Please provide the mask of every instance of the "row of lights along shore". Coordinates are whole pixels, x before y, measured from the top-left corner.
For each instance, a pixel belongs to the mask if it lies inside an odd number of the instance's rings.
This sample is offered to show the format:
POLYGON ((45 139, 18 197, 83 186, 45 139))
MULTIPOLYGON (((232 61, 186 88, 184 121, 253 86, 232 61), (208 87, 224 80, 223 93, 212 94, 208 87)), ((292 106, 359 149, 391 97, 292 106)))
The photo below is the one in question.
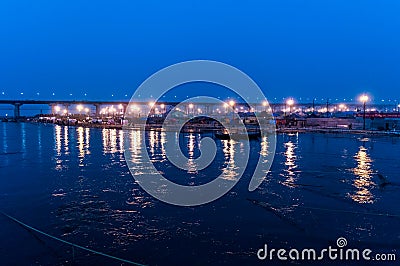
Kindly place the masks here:
MULTIPOLYGON (((106 115, 111 114, 115 115, 119 114, 123 114, 126 105, 120 104, 116 107, 112 106, 105 107, 100 110, 100 115, 106 115)), ((228 112, 228 107, 230 107, 235 111, 247 111, 254 112, 254 109, 248 110, 244 110, 243 105, 239 108, 235 108, 236 102, 233 100, 229 100, 223 104, 224 112, 228 112)), ((154 107, 154 113, 166 113, 166 105, 163 103, 157 106, 156 108, 156 104, 153 100, 147 103, 151 111, 154 107)), ((296 102, 295 102, 294 98, 288 98, 285 103, 285 107, 284 111, 287 112, 292 113, 292 108, 294 108, 296 102)), ((359 102, 361 102, 363 106, 364 117, 367 110, 366 107, 367 103, 371 98, 366 94, 364 94, 359 97, 359 102)), ((76 107, 77 113, 90 115, 90 109, 86 107, 79 103, 76 107)), ((195 103, 188 103, 186 113, 194 113, 194 110, 196 110, 198 114, 202 113, 202 109, 200 108, 195 109, 195 103)), ((69 112, 67 107, 63 109, 58 105, 53 108, 56 114, 68 114, 69 112)), ((344 104, 340 104, 331 109, 331 111, 350 111, 348 107, 344 104)), ((136 112, 140 115, 141 107, 134 105, 130 106, 132 112, 136 112)), ((272 111, 271 107, 267 110, 268 102, 264 101, 260 104, 266 108, 263 111, 272 111)), ((327 106, 326 108, 320 109, 320 112, 328 112, 329 110, 327 106)), ((218 107, 216 111, 220 113, 222 112, 218 107)), ((310 110, 308 109, 305 111, 314 111, 314 107, 310 110)), ((400 109, 400 104, 396 107, 400 109)), ((327 105, 330 103, 327 101, 327 105)))

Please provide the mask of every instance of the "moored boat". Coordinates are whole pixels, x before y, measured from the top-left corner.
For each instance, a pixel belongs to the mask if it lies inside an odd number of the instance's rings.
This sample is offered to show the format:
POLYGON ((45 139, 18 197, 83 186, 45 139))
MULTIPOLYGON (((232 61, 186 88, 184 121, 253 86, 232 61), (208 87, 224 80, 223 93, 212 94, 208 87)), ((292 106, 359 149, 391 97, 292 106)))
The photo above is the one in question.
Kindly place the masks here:
POLYGON ((231 139, 238 140, 243 140, 247 139, 251 140, 254 139, 258 139, 261 137, 261 133, 258 131, 243 132, 243 133, 234 132, 230 134, 229 133, 228 131, 218 131, 214 133, 214 134, 217 139, 227 140, 231 139))

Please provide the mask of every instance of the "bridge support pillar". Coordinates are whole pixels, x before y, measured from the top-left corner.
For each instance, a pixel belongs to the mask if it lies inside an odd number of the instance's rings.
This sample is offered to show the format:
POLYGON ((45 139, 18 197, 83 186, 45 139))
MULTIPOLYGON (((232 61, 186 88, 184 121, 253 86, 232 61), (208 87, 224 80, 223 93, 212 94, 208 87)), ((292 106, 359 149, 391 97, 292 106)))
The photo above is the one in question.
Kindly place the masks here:
POLYGON ((14 117, 15 119, 20 118, 20 107, 23 105, 20 103, 16 103, 12 104, 14 105, 14 117))
POLYGON ((94 104, 95 108, 95 115, 96 117, 100 116, 101 108, 101 104, 94 104))

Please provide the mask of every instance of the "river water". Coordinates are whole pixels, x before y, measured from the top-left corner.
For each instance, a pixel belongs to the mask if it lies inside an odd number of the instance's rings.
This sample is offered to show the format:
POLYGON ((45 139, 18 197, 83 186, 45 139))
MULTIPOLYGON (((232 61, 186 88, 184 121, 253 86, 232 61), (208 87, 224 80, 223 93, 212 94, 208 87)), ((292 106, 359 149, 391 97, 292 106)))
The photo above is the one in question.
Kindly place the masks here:
MULTIPOLYGON (((276 152, 272 167, 265 180, 257 190, 250 193, 247 189, 259 153, 263 151, 263 142, 252 141, 248 168, 236 186, 220 199, 197 207, 179 207, 160 202, 149 195, 136 184, 126 164, 124 154, 124 142, 141 132, 23 123, 0 123, 0 210, 35 228, 70 242, 121 258, 148 265, 231 265, 268 264, 257 259, 256 252, 266 244, 272 248, 325 248, 330 245, 335 247, 338 237, 345 237, 350 248, 371 249, 376 253, 396 253, 400 248, 400 139, 396 137, 322 134, 278 134, 276 152)), ((27 229, 0 214, 0 265, 122 265, 118 261, 77 249, 27 229)), ((194 185, 206 183, 217 173, 224 171, 229 161, 231 169, 235 170, 235 159, 240 161, 240 154, 233 155, 233 148, 241 143, 225 140, 215 140, 219 151, 213 163, 205 170, 196 172, 190 169, 184 173, 168 164, 162 151, 163 132, 149 132, 146 136, 151 158, 168 177, 179 183, 194 185)), ((197 157, 200 134, 179 134, 182 152, 189 157, 197 157)), ((302 263, 291 261, 295 266, 302 263)), ((136 170, 140 172, 140 161, 136 170)))

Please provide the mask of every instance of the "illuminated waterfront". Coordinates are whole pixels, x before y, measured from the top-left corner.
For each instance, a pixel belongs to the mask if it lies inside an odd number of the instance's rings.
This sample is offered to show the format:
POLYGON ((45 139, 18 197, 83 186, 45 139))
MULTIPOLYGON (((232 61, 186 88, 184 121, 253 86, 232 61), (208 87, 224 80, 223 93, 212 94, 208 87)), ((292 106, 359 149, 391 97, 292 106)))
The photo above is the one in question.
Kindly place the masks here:
MULTIPOLYGON (((124 258, 150 265, 177 264, 183 265, 228 264, 246 264, 258 262, 254 252, 265 243, 285 247, 322 247, 332 243, 341 235, 358 247, 370 247, 382 253, 400 249, 398 230, 400 223, 400 181, 398 175, 400 168, 398 157, 400 150, 398 137, 386 137, 355 135, 310 134, 278 134, 277 150, 272 168, 266 179, 256 191, 248 193, 247 188, 251 170, 255 164, 258 153, 266 153, 268 144, 263 141, 251 141, 252 154, 245 174, 233 190, 218 200, 199 207, 177 207, 162 203, 145 193, 134 181, 125 162, 124 149, 129 146, 139 175, 142 161, 140 131, 59 126, 50 124, 0 123, 0 170, 0 202, 2 210, 39 229, 72 242, 124 258)), ((204 170, 198 172, 190 160, 197 157, 200 134, 177 134, 176 143, 180 143, 184 154, 189 158, 188 171, 176 169, 165 159, 165 132, 149 131, 146 135, 147 149, 152 160, 171 180, 188 185, 198 185, 208 182, 218 173, 224 171, 227 178, 234 178, 241 155, 241 143, 233 140, 215 140, 218 150, 215 161, 204 170)), ((116 262, 82 251, 74 250, 69 247, 30 232, 1 216, 0 254, 5 264, 66 264, 72 261, 79 264, 97 264, 101 261, 111 265, 116 262)))

